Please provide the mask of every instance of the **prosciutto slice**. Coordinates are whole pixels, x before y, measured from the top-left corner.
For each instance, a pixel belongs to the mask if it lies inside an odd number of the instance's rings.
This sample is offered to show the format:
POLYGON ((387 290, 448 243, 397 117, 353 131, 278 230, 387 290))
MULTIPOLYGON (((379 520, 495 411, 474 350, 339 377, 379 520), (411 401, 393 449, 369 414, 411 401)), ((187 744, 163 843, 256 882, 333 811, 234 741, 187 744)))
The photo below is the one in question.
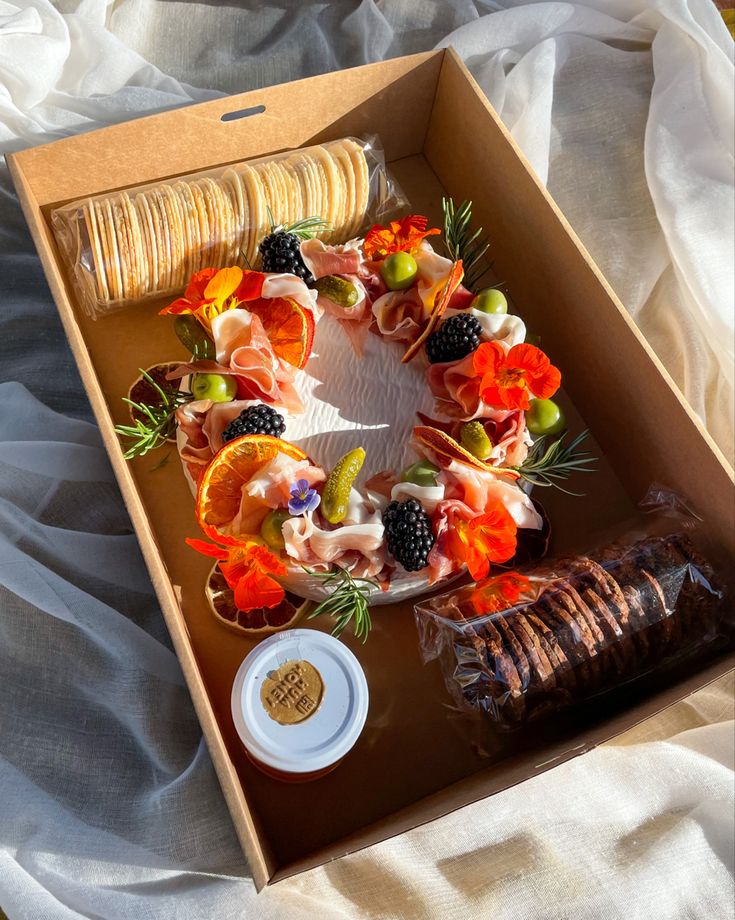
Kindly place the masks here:
POLYGON ((375 512, 362 523, 345 524, 332 530, 320 528, 313 513, 287 520, 282 529, 287 555, 307 566, 338 563, 354 572, 358 567, 361 575, 368 577, 378 574, 385 566, 384 539, 384 529, 379 513, 375 512))
MULTIPOLYGON (((525 413, 521 410, 490 409, 487 416, 480 419, 493 445, 493 449, 487 460, 495 466, 515 467, 523 463, 528 453, 532 440, 526 426, 525 413)), ((445 421, 432 418, 418 411, 417 415, 423 424, 437 429, 447 434, 457 442, 461 441, 462 420, 445 421)))
POLYGON ((490 473, 453 460, 437 477, 444 483, 446 496, 448 500, 457 499, 472 510, 473 516, 484 512, 492 500, 500 500, 513 518, 519 528, 541 530, 543 523, 530 498, 515 482, 511 482, 490 473))
POLYGON ((416 339, 425 320, 425 311, 424 304, 417 288, 413 287, 404 291, 389 291, 378 298, 374 303, 372 309, 377 329, 381 336, 389 341, 412 342, 416 339))
MULTIPOLYGON (((391 341, 413 342, 418 336, 431 312, 436 296, 440 291, 453 267, 453 262, 441 256, 433 250, 425 239, 420 245, 414 256, 417 264, 417 279, 413 286, 403 291, 390 291, 377 298, 373 305, 373 312, 378 330, 383 337, 391 341)), ((462 302, 463 294, 456 303, 462 302)))
POLYGON ((442 482, 438 483, 437 486, 421 486, 414 483, 404 482, 398 482, 393 487, 391 493, 391 500, 400 501, 405 501, 410 499, 414 499, 420 502, 425 511, 430 515, 434 512, 438 504, 444 499, 445 488, 442 482))
MULTIPOLYGON (((480 379, 475 375, 473 363, 473 353, 458 361, 434 364, 427 367, 427 380, 430 388, 436 399, 436 412, 447 417, 464 420, 492 417, 495 410, 480 398, 480 379)), ((513 345, 523 342, 526 332, 525 324, 519 317, 508 315, 489 315, 473 309, 470 314, 477 318, 483 329, 482 341, 498 341, 507 353, 513 345)), ((456 311, 447 309, 447 316, 456 315, 456 311)))
POLYGON ((197 485, 203 471, 217 451, 223 446, 222 434, 227 425, 245 409, 257 403, 246 400, 238 400, 222 403, 209 400, 197 400, 185 404, 178 409, 175 416, 178 429, 178 442, 180 459, 197 485))
POLYGON ((430 390, 436 398, 435 411, 450 418, 469 420, 481 417, 487 417, 492 411, 492 407, 483 401, 480 394, 481 380, 474 372, 473 355, 471 354, 459 361, 431 364, 427 369, 427 380, 430 390))
POLYGON ((212 330, 216 351, 217 362, 227 368, 238 380, 238 395, 244 399, 256 400, 283 407, 289 412, 300 413, 304 408, 301 399, 294 386, 294 369, 274 354, 268 337, 259 318, 245 309, 236 309, 222 313, 212 321, 212 330))
POLYGON ((356 275, 359 271, 363 262, 363 257, 360 247, 360 240, 354 239, 337 246, 328 245, 316 238, 311 238, 301 243, 300 251, 305 264, 315 279, 333 275, 343 276, 348 275, 356 275))
POLYGON ((289 274, 270 273, 265 275, 262 290, 262 297, 266 299, 289 298, 296 301, 302 306, 312 311, 315 321, 319 318, 319 312, 316 291, 310 289, 299 277, 289 274))
POLYGON ((430 571, 429 580, 432 585, 458 570, 458 566, 456 562, 450 555, 447 548, 448 534, 458 521, 469 521, 478 513, 459 499, 445 499, 437 504, 433 517, 433 526, 435 541, 428 557, 428 563, 430 571))
POLYGON ((280 453, 262 467, 261 467, 245 485, 243 491, 245 495, 263 502, 272 509, 286 506, 291 496, 290 492, 296 482, 301 479, 306 480, 310 488, 326 479, 325 470, 311 464, 308 460, 299 461, 280 453))

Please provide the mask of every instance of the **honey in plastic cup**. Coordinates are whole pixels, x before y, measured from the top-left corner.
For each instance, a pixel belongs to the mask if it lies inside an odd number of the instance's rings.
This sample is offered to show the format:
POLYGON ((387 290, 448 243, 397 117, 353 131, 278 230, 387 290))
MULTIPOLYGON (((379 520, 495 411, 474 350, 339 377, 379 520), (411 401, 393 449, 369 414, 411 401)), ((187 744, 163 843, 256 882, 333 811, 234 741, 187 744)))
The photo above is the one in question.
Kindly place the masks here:
POLYGON ((233 685, 231 705, 234 724, 248 757, 262 771, 273 778, 289 782, 304 782, 319 778, 334 769, 355 744, 364 726, 368 710, 369 694, 364 672, 356 657, 343 643, 329 635, 309 629, 292 629, 269 637, 249 653, 239 668, 233 685))

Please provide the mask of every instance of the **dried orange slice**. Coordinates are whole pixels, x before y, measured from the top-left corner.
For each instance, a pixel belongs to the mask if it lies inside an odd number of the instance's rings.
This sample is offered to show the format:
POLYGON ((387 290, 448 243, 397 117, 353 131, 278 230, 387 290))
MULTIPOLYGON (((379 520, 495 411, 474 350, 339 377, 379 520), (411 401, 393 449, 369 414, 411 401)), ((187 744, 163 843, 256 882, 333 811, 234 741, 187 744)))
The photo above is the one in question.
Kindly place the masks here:
POLYGON ((286 591, 284 599, 275 608, 261 608, 248 611, 238 610, 234 600, 234 593, 228 584, 216 563, 210 573, 205 589, 205 596, 215 617, 220 624, 242 635, 253 638, 266 636, 296 625, 312 607, 312 603, 286 591))
POLYGON ((434 331, 441 317, 447 308, 451 298, 459 286, 464 276, 462 261, 458 260, 453 266, 442 289, 435 298, 431 313, 420 335, 406 351, 402 359, 402 363, 409 363, 418 352, 430 334, 434 331))
MULTIPOLYGON (((128 399, 132 402, 156 407, 162 404, 161 396, 155 386, 141 374, 135 379, 128 392, 128 399)), ((181 361, 157 364, 146 369, 145 373, 154 381, 157 386, 167 392, 173 392, 178 388, 180 381, 170 381, 166 379, 167 374, 181 366, 181 361)), ((134 423, 138 421, 149 422, 147 416, 133 406, 129 405, 130 416, 134 423)), ((166 437, 167 441, 175 440, 175 437, 166 437)))
POLYGON ((312 312, 291 298, 274 298, 262 300, 247 304, 247 309, 259 317, 265 329, 275 353, 285 361, 299 369, 303 369, 308 361, 312 350, 315 330, 315 322, 312 312))
POLYGON ((506 475, 514 479, 520 478, 520 474, 513 469, 494 466, 477 458, 446 433, 438 429, 427 426, 416 426, 413 431, 413 438, 419 443, 427 447, 442 461, 455 461, 463 463, 476 469, 501 475, 506 475))
MULTIPOLYGON (((300 448, 281 439, 267 435, 253 434, 240 437, 226 443, 217 453, 206 468, 199 483, 196 505, 196 514, 199 525, 206 535, 220 544, 235 545, 241 541, 242 535, 229 533, 229 528, 240 510, 243 485, 280 452, 295 460, 304 460, 308 457, 300 448)), ((264 507, 264 515, 269 510, 264 507)))

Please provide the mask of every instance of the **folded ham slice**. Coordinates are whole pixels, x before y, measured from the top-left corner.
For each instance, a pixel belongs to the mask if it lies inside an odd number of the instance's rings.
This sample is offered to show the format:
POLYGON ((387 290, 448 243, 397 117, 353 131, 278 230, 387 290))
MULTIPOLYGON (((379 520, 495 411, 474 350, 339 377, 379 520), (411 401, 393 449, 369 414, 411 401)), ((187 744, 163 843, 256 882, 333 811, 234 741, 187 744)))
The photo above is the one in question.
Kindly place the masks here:
POLYGON ((374 303, 372 309, 377 329, 381 336, 389 341, 413 342, 418 336, 426 317, 424 304, 417 288, 413 287, 403 291, 389 291, 378 298, 374 303))
POLYGON ((332 530, 326 530, 319 526, 313 513, 287 520, 282 529, 287 554, 293 559, 309 567, 316 566, 323 570, 326 564, 337 563, 341 566, 363 577, 371 577, 378 574, 385 566, 384 530, 380 514, 376 512, 362 523, 344 524, 332 530))
POLYGON ((364 260, 360 245, 362 240, 354 239, 337 246, 327 245, 315 237, 301 242, 300 251, 305 264, 315 279, 333 275, 343 276, 357 274, 364 260))
MULTIPOLYGON (((211 323, 218 364, 228 368, 238 381, 238 393, 241 398, 256 400, 284 408, 290 412, 298 413, 303 411, 303 404, 294 384, 294 369, 273 353, 269 339, 259 318, 245 309, 233 309, 220 314, 211 323)), ((291 276, 269 276, 277 278, 285 278, 291 276)))
POLYGON ((290 490, 299 479, 304 479, 312 486, 325 480, 325 474, 322 469, 311 464, 308 460, 299 461, 279 452, 275 457, 257 471, 242 487, 240 508, 228 530, 233 534, 259 534, 262 521, 270 510, 285 507, 290 497, 290 490))
POLYGON ((459 499, 446 499, 438 503, 432 518, 435 541, 428 557, 430 583, 433 584, 458 570, 458 564, 450 555, 447 548, 448 534, 458 521, 468 521, 475 517, 477 512, 459 499))
MULTIPOLYGON (((493 445, 492 453, 485 460, 495 466, 515 467, 521 465, 526 458, 532 440, 527 428, 525 414, 522 410, 490 409, 487 416, 480 419, 493 445)), ((461 444, 461 432, 464 421, 459 419, 447 421, 432 418, 418 411, 417 415, 424 425, 435 428, 447 434, 461 444)))
POLYGON ((202 473, 216 452, 223 446, 222 434, 227 425, 245 409, 258 403, 252 400, 236 400, 229 402, 214 402, 210 400, 197 400, 185 404, 176 411, 177 441, 181 460, 195 484, 197 485, 202 473))
MULTIPOLYGON (((427 367, 427 380, 430 388, 436 399, 436 412, 445 416, 464 420, 492 417, 495 410, 480 398, 480 379, 475 375, 473 353, 458 361, 434 364, 427 367)), ((507 352, 514 345, 523 342, 526 332, 525 325, 519 317, 508 315, 490 315, 471 309, 470 314, 477 318, 483 329, 482 341, 498 341, 507 352)), ((448 309, 446 316, 456 315, 457 311, 448 309)))
POLYGON ((484 513, 493 500, 500 500, 513 518, 519 528, 541 530, 543 522, 527 493, 522 490, 516 482, 501 478, 496 475, 453 460, 449 465, 438 474, 438 479, 444 484, 446 498, 459 500, 473 511, 473 516, 484 513))

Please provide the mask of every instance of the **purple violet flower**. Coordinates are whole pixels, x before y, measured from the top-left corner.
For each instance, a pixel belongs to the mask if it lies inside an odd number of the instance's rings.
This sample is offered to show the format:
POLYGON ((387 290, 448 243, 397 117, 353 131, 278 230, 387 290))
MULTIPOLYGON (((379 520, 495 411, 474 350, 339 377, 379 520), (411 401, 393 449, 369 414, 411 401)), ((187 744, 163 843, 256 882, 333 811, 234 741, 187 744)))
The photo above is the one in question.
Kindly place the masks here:
POLYGON ((290 493, 292 497, 288 504, 289 513, 294 516, 298 516, 314 510, 320 505, 320 496, 315 489, 311 489, 307 480, 300 478, 291 488, 290 493))

